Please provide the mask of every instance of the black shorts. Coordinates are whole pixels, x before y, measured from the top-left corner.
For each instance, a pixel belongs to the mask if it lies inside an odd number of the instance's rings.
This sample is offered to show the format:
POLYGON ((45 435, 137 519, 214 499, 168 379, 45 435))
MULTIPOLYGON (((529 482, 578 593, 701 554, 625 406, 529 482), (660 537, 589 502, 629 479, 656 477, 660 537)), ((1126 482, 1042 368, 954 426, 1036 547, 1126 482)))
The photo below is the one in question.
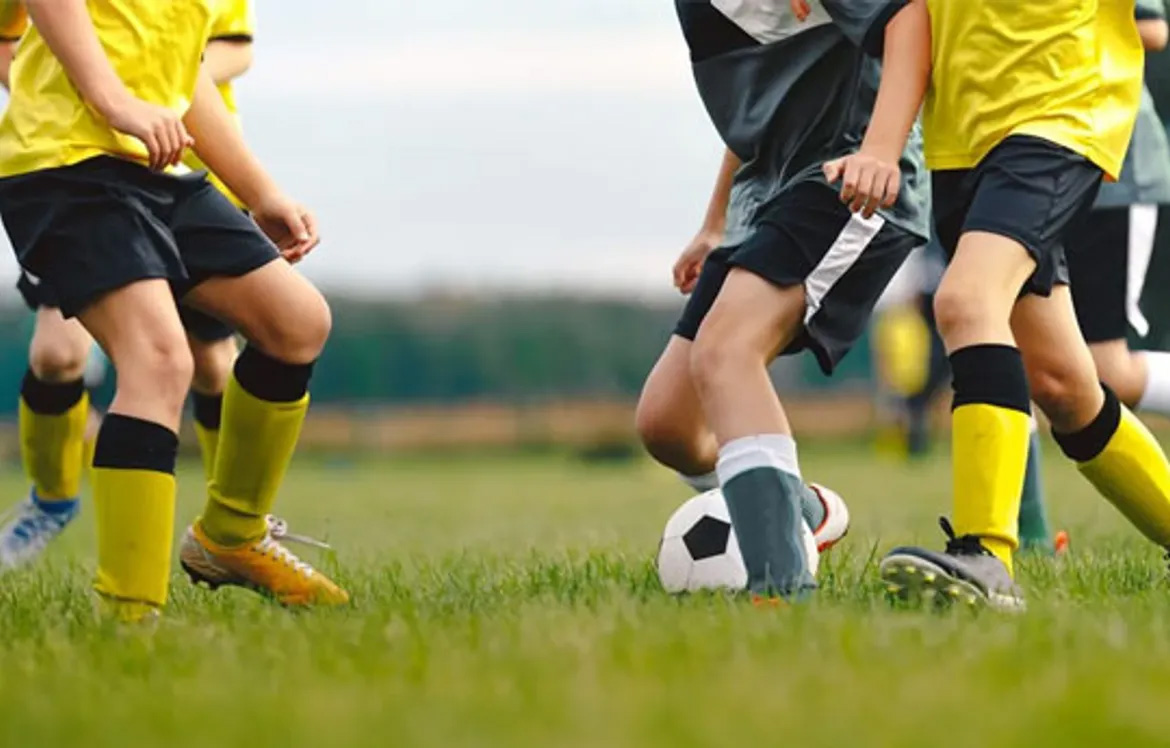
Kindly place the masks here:
POLYGON ((1092 343, 1127 339, 1130 324, 1142 337, 1149 333, 1149 325, 1140 310, 1138 303, 1153 250, 1158 223, 1159 207, 1152 205, 1126 206, 1093 210, 1079 231, 1068 237, 1067 247, 1071 292, 1082 333, 1087 342, 1092 343))
POLYGON ((709 256, 674 334, 693 341, 732 267, 743 268, 779 286, 804 285, 808 304, 803 331, 783 353, 788 354, 811 348, 822 370, 828 375, 864 331, 877 300, 911 251, 926 241, 876 215, 868 220, 852 214, 831 188, 815 182, 797 184, 764 209, 755 232, 742 244, 718 249, 709 256))
MULTIPOLYGON (((215 342, 230 338, 236 333, 232 326, 210 315, 181 303, 178 307, 180 319, 186 332, 192 337, 203 342, 215 342)), ((33 277, 22 271, 17 283, 17 288, 29 309, 34 312, 41 308, 59 308, 59 303, 53 296, 50 290, 33 277)))
POLYGON ((136 281, 153 278, 167 278, 177 300, 192 288, 210 277, 243 275, 280 257, 278 251, 251 220, 242 213, 199 173, 177 177, 154 172, 138 164, 111 157, 98 157, 77 164, 0 179, 0 216, 30 286, 35 283, 39 304, 58 306, 66 317, 74 316, 102 295, 136 281))
POLYGON ((967 232, 982 231, 1010 238, 1021 243, 1038 265, 1021 291, 1047 296, 1055 285, 1068 283, 1068 272, 1064 241, 1089 214, 1103 176, 1100 168, 1074 152, 1044 139, 1028 136, 1012 136, 1003 141, 972 169, 935 171, 932 176, 933 206, 937 236, 948 257, 953 256, 961 236, 967 232))

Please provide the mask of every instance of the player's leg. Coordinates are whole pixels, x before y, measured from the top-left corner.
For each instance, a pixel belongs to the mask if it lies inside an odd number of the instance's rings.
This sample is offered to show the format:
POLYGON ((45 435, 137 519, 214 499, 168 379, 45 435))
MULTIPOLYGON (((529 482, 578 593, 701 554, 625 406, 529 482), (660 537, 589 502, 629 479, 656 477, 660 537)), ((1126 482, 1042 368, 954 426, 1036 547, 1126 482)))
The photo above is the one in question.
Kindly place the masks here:
POLYGON ((32 486, 27 498, 12 511, 0 531, 0 568, 11 567, 31 561, 57 536, 78 513, 83 466, 84 440, 89 407, 82 376, 93 341, 78 321, 65 319, 57 308, 41 307, 36 311, 36 321, 29 351, 29 368, 23 380, 19 405, 20 450, 25 472, 32 486))
POLYGON ((259 590, 286 604, 339 603, 348 600, 346 593, 279 544, 283 532, 273 531, 268 519, 294 451, 308 407, 308 386, 314 365, 327 339, 331 323, 329 308, 321 293, 282 259, 256 226, 209 184, 187 197, 177 210, 171 225, 194 284, 182 302, 237 328, 248 343, 236 360, 225 388, 218 446, 204 512, 188 531, 179 557, 192 578, 212 585, 237 584, 259 590))
POLYGON ((851 215, 832 192, 817 184, 798 185, 769 208, 768 219, 727 259, 732 268, 703 320, 692 348, 691 372, 708 424, 720 445, 717 471, 747 565, 750 589, 758 593, 793 594, 809 583, 799 539, 800 507, 804 490, 796 448, 784 410, 766 370, 775 355, 810 348, 827 374, 862 334, 879 296, 918 240, 879 217, 867 219, 851 215))
POLYGON ((748 572, 748 587, 753 593, 789 596, 816 586, 807 566, 800 537, 800 497, 804 489, 800 473, 796 447, 786 415, 768 376, 767 365, 797 337, 802 325, 805 307, 804 289, 800 284, 780 286, 738 267, 730 272, 692 347, 691 367, 694 380, 708 422, 720 446, 717 471, 748 572))
POLYGON ((635 425, 643 444, 654 459, 665 466, 678 472, 683 481, 699 492, 719 487, 715 467, 718 453, 718 443, 708 427, 691 375, 690 365, 692 341, 675 333, 671 338, 644 385, 635 413, 635 425))
MULTIPOLYGON (((638 404, 635 418, 637 431, 650 454, 663 465, 676 471, 685 482, 699 492, 720 487, 717 472, 718 444, 707 423, 691 371, 692 341, 726 278, 728 250, 717 250, 709 259, 667 346, 648 378, 638 404)), ((841 540, 849 528, 848 506, 833 492, 807 487, 799 494, 802 516, 813 532, 820 550, 826 550, 841 540)))
POLYGON ((81 320, 110 357, 117 375, 117 392, 100 429, 95 449, 93 483, 98 542, 97 590, 120 617, 135 620, 164 605, 167 596, 173 532, 175 491, 174 467, 178 444, 177 429, 193 366, 168 282, 160 279, 138 281, 102 295, 80 311, 81 320))
POLYGON ((238 353, 238 348, 231 328, 213 317, 180 305, 180 316, 186 331, 194 362, 194 373, 191 390, 195 431, 199 444, 206 480, 211 481, 218 445, 224 392, 230 377, 232 366, 238 353))
POLYGON ((1075 461, 1083 475, 1150 539, 1162 547, 1170 547, 1170 463, 1156 439, 1108 388, 1098 382, 1092 357, 1076 323, 1070 293, 1066 287, 1056 287, 1049 298, 1028 297, 1020 302, 1013 317, 1013 326, 1023 351, 1034 398, 1052 422, 1054 436, 1066 455, 1075 461))

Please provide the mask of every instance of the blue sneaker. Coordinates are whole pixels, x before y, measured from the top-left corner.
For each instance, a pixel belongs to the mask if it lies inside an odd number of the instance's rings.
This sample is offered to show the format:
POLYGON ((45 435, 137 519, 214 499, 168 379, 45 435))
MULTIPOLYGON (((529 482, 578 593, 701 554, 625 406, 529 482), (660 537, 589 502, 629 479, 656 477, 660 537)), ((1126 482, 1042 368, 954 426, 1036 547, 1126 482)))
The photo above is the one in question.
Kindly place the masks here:
POLYGON ((30 562, 36 558, 54 538, 58 536, 80 511, 80 501, 59 502, 54 511, 47 510, 35 497, 35 493, 30 491, 29 497, 15 506, 0 519, 4 523, 0 527, 0 571, 12 569, 30 562))

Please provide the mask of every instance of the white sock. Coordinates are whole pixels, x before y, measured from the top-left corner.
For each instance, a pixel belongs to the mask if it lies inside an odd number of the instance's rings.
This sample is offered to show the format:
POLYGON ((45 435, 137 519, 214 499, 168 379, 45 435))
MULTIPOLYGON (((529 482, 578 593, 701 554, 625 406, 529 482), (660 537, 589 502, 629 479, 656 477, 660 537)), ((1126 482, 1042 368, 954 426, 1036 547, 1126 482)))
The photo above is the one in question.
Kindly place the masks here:
POLYGON ((714 470, 701 475, 693 476, 678 473, 681 480, 697 492, 702 493, 719 488, 719 479, 717 474, 714 470))
POLYGON ((1140 410, 1166 415, 1170 415, 1170 352, 1158 351, 1147 351, 1144 355, 1148 373, 1146 386, 1138 406, 1140 410))
POLYGON ((716 470, 720 485, 724 485, 737 475, 757 468, 768 467, 787 473, 799 479, 801 478, 798 460, 796 443, 792 437, 784 434, 765 434, 736 439, 729 442, 720 449, 716 470))

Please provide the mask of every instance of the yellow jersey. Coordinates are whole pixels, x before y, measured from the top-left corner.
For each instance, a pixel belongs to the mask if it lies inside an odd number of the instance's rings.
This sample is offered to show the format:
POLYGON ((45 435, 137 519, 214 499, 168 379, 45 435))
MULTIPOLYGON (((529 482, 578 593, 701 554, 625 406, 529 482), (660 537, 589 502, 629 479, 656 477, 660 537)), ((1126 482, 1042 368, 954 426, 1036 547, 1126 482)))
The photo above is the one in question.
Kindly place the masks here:
MULTIPOLYGON (((223 40, 230 41, 251 41, 254 35, 255 19, 253 3, 249 0, 222 0, 212 23, 209 41, 223 40)), ((217 86, 227 108, 232 115, 238 118, 238 109, 232 81, 225 81, 217 86)), ((236 197, 218 177, 209 171, 209 180, 238 207, 244 207, 242 202, 236 197)), ((206 166, 193 151, 187 150, 183 160, 184 165, 193 170, 207 170, 206 166)))
POLYGON ((0 0, 0 42, 13 42, 18 40, 23 36, 29 25, 27 13, 21 0, 0 0))
POLYGON ((926 165, 933 170, 972 168, 1003 140, 1012 135, 1028 135, 1046 139, 1078 153, 1100 167, 1111 178, 1117 178, 1130 141, 1142 91, 1144 52, 1134 21, 1136 0, 928 0, 932 33, 932 77, 923 112, 926 165))
MULTIPOLYGON (((11 71, 10 104, 0 120, 0 177, 71 165, 103 154, 148 163, 146 147, 132 136, 118 133, 84 101, 34 25, 25 33, 11 71)), ((221 0, 87 0, 87 6, 99 40, 114 69, 132 94, 143 100, 166 107, 181 116, 187 112, 194 94, 201 61, 221 0)))

